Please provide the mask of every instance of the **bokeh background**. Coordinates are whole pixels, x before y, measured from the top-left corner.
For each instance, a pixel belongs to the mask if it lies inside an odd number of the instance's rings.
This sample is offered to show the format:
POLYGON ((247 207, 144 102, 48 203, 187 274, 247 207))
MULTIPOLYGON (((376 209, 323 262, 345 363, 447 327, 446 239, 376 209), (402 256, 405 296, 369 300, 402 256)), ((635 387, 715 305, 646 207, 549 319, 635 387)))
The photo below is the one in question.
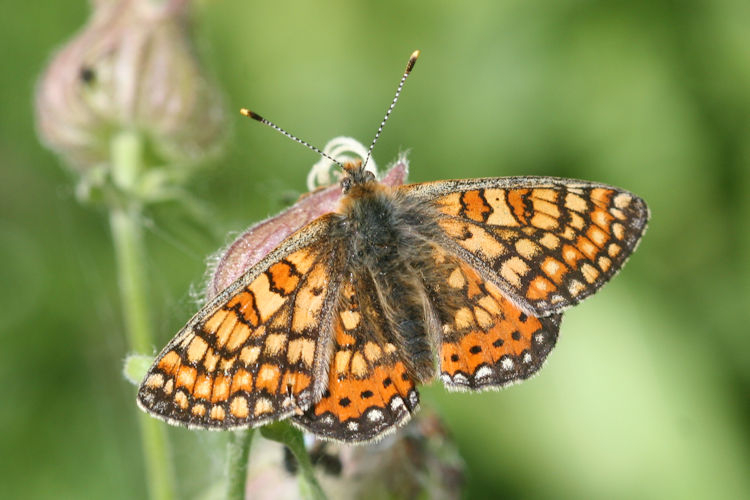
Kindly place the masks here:
MULTIPOLYGON (((210 212, 211 226, 195 223, 179 202, 150 208, 146 222, 150 291, 159 349, 196 310, 191 290, 201 288, 206 257, 227 242, 227 235, 279 210, 301 192, 315 154, 233 112, 247 105, 317 146, 340 134, 370 142, 412 49, 423 54, 374 153, 381 166, 409 148, 412 181, 484 176, 549 175, 589 179, 625 187, 647 199, 653 218, 642 244, 622 274, 598 294, 566 314, 558 345, 539 377, 506 390, 478 395, 446 393, 438 383, 423 390, 423 404, 441 413, 467 464, 466 498, 749 498, 750 486, 750 112, 750 3, 743 0, 604 2, 600 1, 360 2, 256 2, 217 0, 197 3, 192 22, 199 54, 223 90, 232 126, 224 156, 200 169, 185 188, 210 212)), ((120 375, 126 351, 111 239, 105 210, 75 200, 76 177, 36 137, 33 112, 34 84, 54 50, 84 24, 90 11, 87 1, 14 2, 0 19, 4 57, 0 89, 0 378, 4 390, 0 411, 0 482, 4 498, 140 498, 146 493, 132 386, 120 375)), ((203 475, 222 468, 214 436, 171 429, 183 497, 206 478, 187 472, 199 464, 203 475)))

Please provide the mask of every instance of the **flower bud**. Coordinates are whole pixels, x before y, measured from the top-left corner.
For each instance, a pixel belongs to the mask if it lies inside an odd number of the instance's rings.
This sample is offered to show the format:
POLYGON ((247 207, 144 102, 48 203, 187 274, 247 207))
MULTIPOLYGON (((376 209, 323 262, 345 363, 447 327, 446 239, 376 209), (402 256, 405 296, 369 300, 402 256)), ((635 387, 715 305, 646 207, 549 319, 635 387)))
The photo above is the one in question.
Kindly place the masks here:
POLYGON ((188 0, 95 0, 89 22, 78 34, 56 53, 39 81, 36 94, 36 110, 38 131, 44 142, 78 171, 89 171, 93 166, 111 163, 110 147, 113 136, 124 130, 136 132, 148 140, 146 151, 156 152, 156 163, 195 163, 216 152, 223 143, 225 115, 219 91, 206 76, 194 52, 188 31, 188 0))

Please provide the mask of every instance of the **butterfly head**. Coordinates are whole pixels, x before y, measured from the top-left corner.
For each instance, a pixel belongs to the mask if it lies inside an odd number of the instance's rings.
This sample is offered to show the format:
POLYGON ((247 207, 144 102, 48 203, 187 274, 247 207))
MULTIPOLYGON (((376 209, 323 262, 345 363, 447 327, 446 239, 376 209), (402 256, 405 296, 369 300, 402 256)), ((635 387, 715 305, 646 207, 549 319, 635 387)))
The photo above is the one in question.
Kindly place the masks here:
POLYGON ((372 186, 377 183, 377 180, 374 173, 370 170, 366 170, 363 166, 362 160, 358 159, 350 162, 343 163, 344 176, 341 181, 342 192, 347 195, 353 188, 357 187, 366 189, 370 186, 372 186))

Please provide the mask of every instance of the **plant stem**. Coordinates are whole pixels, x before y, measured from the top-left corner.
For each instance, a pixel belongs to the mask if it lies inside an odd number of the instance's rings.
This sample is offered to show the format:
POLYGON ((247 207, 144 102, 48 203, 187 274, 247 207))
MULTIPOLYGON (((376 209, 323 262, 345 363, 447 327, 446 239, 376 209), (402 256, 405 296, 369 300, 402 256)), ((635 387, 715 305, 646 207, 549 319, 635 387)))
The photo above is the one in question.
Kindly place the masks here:
POLYGON ((246 484, 248 469, 248 464, 249 454, 254 433, 254 429, 246 429, 248 430, 236 431, 231 433, 227 447, 227 483, 226 500, 244 500, 246 493, 246 484))
MULTIPOLYGON (((137 200, 128 200, 125 206, 113 206, 110 211, 110 219, 121 298, 129 350, 141 353, 151 352, 153 341, 148 304, 145 253, 140 225, 141 205, 137 200)), ((161 422, 144 414, 139 414, 139 424, 147 477, 149 497, 153 500, 170 500, 176 497, 165 428, 161 422)), ((114 183, 126 194, 131 193, 142 167, 142 140, 138 134, 124 130, 112 140, 112 170, 114 183)))
POLYGON ((146 279, 144 265, 144 257, 142 237, 139 223, 140 207, 130 207, 128 208, 113 208, 110 212, 110 221, 115 250, 115 254, 124 319, 128 339, 129 349, 139 353, 149 353, 153 347, 153 340, 151 334, 148 301, 146 294, 146 279))
POLYGON ((301 431, 293 427, 287 422, 282 421, 269 424, 261 428, 261 433, 264 437, 281 443, 285 445, 289 448, 296 458, 300 468, 300 491, 302 498, 313 500, 326 500, 326 496, 315 476, 313 466, 304 443, 304 439, 301 431))

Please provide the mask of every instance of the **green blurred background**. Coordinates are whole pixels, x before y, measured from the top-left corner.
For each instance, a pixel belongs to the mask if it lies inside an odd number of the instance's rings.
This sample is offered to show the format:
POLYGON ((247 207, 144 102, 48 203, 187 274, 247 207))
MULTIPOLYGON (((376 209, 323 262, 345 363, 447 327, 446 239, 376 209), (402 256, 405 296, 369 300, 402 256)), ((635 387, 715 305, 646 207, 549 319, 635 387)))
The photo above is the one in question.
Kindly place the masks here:
MULTIPOLYGON (((595 180, 628 188, 647 200, 653 213, 649 231, 625 271, 599 294, 565 314, 559 343, 539 377, 495 394, 448 394, 437 384, 423 390, 423 404, 441 413, 467 464, 466 497, 750 498, 750 258, 750 4, 746 0, 597 2, 593 1, 375 2, 257 2, 219 0, 201 2, 193 13, 198 50, 222 87, 234 126, 225 156, 195 174, 187 188, 208 207, 215 224, 211 232, 191 221, 180 204, 165 204, 148 212, 149 282, 159 349, 196 309, 189 290, 201 288, 205 257, 227 242, 226 235, 281 209, 298 192, 316 155, 233 111, 248 106, 320 147, 337 134, 370 142, 412 49, 423 54, 374 153, 381 167, 409 148, 412 181, 481 176, 550 175, 595 180)), ((120 374, 126 350, 108 221, 104 209, 81 205, 74 196, 75 177, 36 139, 32 109, 34 84, 52 52, 87 21, 88 2, 13 2, 0 20, 4 52, 0 91, 0 305, 0 375, 5 391, 0 408, 0 482, 4 498, 137 498, 146 494, 133 388, 120 374)), ((200 464, 204 471, 222 470, 213 436, 175 429, 177 468, 200 464)), ((181 474, 185 498, 206 479, 181 474)))

